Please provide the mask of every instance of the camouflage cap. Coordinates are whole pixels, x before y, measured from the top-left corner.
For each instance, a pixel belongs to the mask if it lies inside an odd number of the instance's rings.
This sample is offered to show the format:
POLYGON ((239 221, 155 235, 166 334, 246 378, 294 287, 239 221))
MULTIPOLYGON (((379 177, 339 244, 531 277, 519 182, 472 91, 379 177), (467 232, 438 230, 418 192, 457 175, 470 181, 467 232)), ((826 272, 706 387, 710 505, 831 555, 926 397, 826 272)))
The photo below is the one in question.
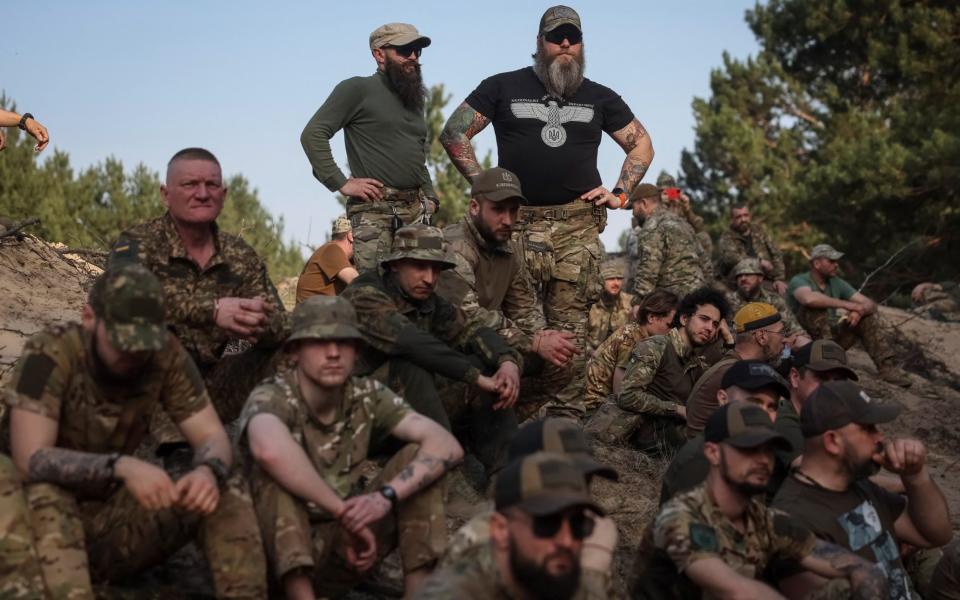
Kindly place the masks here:
POLYGON ((571 25, 582 31, 581 21, 577 12, 568 6, 558 5, 547 9, 542 16, 539 25, 539 35, 552 31, 563 25, 571 25))
POLYGON ((448 269, 456 266, 454 262, 448 258, 444 250, 444 240, 443 233, 439 228, 423 224, 415 224, 402 227, 395 232, 393 242, 392 253, 379 263, 384 266, 391 262, 406 258, 435 262, 440 264, 443 269, 448 269))
POLYGON ((417 41, 422 48, 428 47, 431 43, 430 37, 421 35, 414 25, 403 23, 388 23, 378 28, 371 33, 369 39, 369 44, 371 50, 388 46, 403 46, 417 41))
POLYGON ((332 234, 334 235, 352 232, 352 225, 350 220, 344 213, 335 219, 332 226, 332 234))
POLYGON ((611 260, 603 263, 601 267, 601 276, 603 280, 612 279, 621 279, 625 278, 626 266, 624 262, 617 260, 611 260))
POLYGON ((673 188, 677 187, 677 185, 674 177, 666 172, 667 171, 662 171, 658 177, 656 182, 656 186, 661 190, 667 188, 673 188))
POLYGON ((753 404, 739 401, 723 405, 712 414, 705 425, 704 438, 706 442, 717 443, 725 443, 737 448, 748 449, 755 448, 768 443, 779 449, 789 451, 793 449, 789 440, 777 431, 767 413, 763 409, 753 404))
POLYGON ((818 372, 823 372, 836 370, 841 371, 850 379, 855 381, 859 379, 857 374, 848 364, 846 352, 843 347, 833 340, 822 339, 811 342, 793 351, 793 366, 798 369, 803 368, 818 372))
POLYGON ((618 472, 611 467, 597 462, 593 457, 589 442, 582 428, 573 420, 555 417, 525 423, 517 432, 508 448, 508 461, 543 451, 567 455, 582 471, 584 475, 596 475, 613 480, 618 480, 618 472))
POLYGON ((497 478, 494 491, 495 509, 498 511, 515 506, 534 516, 540 516, 554 514, 575 506, 589 507, 598 514, 604 514, 603 510, 591 497, 583 473, 568 455, 548 452, 538 452, 512 461, 502 469, 497 478))
POLYGON ((756 258, 745 258, 737 263, 731 273, 733 277, 749 274, 756 274, 763 275, 764 273, 760 263, 760 260, 756 258))
POLYGON ((749 302, 737 311, 734 317, 734 321, 736 333, 743 333, 748 331, 757 330, 782 320, 782 318, 777 308, 770 304, 761 302, 749 302))
POLYGON ((146 267, 131 263, 110 268, 98 277, 90 291, 88 301, 97 317, 102 319, 111 344, 117 349, 124 352, 155 351, 162 349, 166 343, 168 334, 165 326, 164 293, 159 281, 146 267))
POLYGON ((844 256, 844 253, 838 251, 829 244, 820 244, 813 247, 810 254, 810 259, 812 260, 816 258, 826 258, 832 260, 838 260, 844 256))
POLYGON ((497 166, 480 172, 474 177, 470 193, 472 197, 481 196, 489 201, 497 202, 512 199, 516 199, 525 205, 527 201, 522 193, 519 178, 509 170, 497 166))
POLYGON ((287 338, 286 343, 302 339, 341 340, 355 339, 362 341, 363 337, 359 330, 356 311, 349 301, 342 297, 334 296, 314 295, 297 305, 294 310, 292 316, 291 335, 287 338))

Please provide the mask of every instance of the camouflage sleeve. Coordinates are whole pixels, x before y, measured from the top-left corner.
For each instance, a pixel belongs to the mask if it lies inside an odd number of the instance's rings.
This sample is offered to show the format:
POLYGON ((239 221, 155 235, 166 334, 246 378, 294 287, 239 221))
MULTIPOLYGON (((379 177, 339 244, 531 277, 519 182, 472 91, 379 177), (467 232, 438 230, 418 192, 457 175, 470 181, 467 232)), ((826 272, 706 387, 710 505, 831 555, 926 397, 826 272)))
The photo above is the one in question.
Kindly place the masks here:
POLYGON ((261 384, 252 390, 245 404, 239 419, 238 435, 243 437, 243 433, 252 418, 259 414, 270 414, 275 416, 282 422, 294 433, 295 425, 296 400, 286 396, 281 387, 271 381, 261 384))
POLYGON ((652 382, 664 354, 666 339, 661 339, 645 341, 637 345, 631 354, 624 376, 621 392, 617 399, 617 404, 620 408, 635 413, 657 415, 676 415, 676 405, 672 402, 666 402, 647 392, 645 387, 652 382))
POLYGON ((499 332, 511 346, 524 353, 532 351, 533 334, 546 328, 546 320, 530 275, 524 262, 520 257, 520 249, 515 247, 513 257, 514 273, 503 304, 503 310, 508 322, 513 327, 505 328, 499 332))
POLYGON ((634 278, 634 286, 633 291, 634 295, 633 304, 638 304, 650 293, 654 290, 658 279, 664 258, 664 238, 658 227, 641 231, 641 236, 638 240, 638 258, 634 278))
POLYGON ((702 258, 701 265, 706 282, 713 282, 716 277, 714 266, 712 259, 713 249, 713 244, 708 232, 704 231, 696 233, 696 238, 700 247, 699 254, 702 258))
POLYGON ((18 408, 45 416, 59 422, 62 396, 70 375, 69 366, 56 350, 56 340, 45 332, 36 335, 28 341, 14 369, 12 377, 3 391, 3 402, 11 408, 18 408))
POLYGON ((268 348, 276 347, 282 344, 288 333, 288 316, 278 292, 268 275, 267 269, 265 264, 252 248, 247 248, 248 252, 241 264, 233 266, 244 280, 244 284, 239 296, 247 298, 261 297, 273 304, 275 308, 267 327, 257 340, 257 346, 268 348))
POLYGON ((686 494, 675 498, 664 505, 654 522, 653 535, 655 547, 666 553, 682 574, 690 565, 699 560, 712 557, 722 558, 720 554, 720 545, 716 530, 697 515, 683 501, 687 496, 686 494))
POLYGON ((770 275, 774 281, 786 281, 785 265, 782 253, 776 243, 775 243, 764 230, 763 235, 763 242, 769 252, 773 269, 770 275))
POLYGON ((741 251, 742 250, 728 230, 723 233, 719 238, 717 248, 718 264, 722 276, 726 275, 741 260, 746 257, 741 251))
POLYGON ((591 355, 595 353, 604 340, 603 336, 606 331, 608 323, 606 318, 604 318, 607 314, 603 307, 596 303, 590 307, 587 318, 586 335, 586 342, 591 355))
POLYGON ((796 519, 784 512, 771 508, 767 508, 767 521, 766 525, 771 534, 769 538, 771 544, 770 555, 775 554, 782 558, 790 560, 800 560, 811 552, 817 540, 813 532, 796 519))
MULTIPOLYGON (((495 330, 483 325, 479 319, 467 319, 463 316, 464 324, 452 342, 455 347, 467 354, 471 354, 479 358, 488 368, 493 369, 506 361, 514 362, 522 370, 522 360, 520 351, 513 347, 495 330)), ((459 310, 451 306, 455 312, 462 314, 459 310)), ((445 321, 451 322, 455 319, 444 319, 445 321)))
POLYGON ((211 403, 201 375, 193 360, 183 348, 175 336, 170 335, 167 347, 164 352, 169 356, 165 359, 166 367, 166 375, 161 396, 164 408, 174 422, 179 423, 195 414, 211 403))

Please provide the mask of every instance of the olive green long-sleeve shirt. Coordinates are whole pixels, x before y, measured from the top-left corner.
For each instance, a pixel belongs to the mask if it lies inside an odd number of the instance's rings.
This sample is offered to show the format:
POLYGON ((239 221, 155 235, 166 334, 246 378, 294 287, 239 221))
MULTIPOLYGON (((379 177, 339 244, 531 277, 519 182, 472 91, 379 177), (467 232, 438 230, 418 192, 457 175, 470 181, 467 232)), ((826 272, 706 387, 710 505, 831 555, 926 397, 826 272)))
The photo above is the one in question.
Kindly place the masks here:
POLYGON ((324 103, 308 122, 301 136, 301 144, 311 164, 314 176, 332 192, 338 191, 348 180, 335 161, 330 146, 330 139, 343 128, 349 169, 352 177, 377 179, 387 186, 399 189, 421 188, 428 196, 433 196, 432 182, 425 164, 427 151, 427 128, 424 116, 406 108, 391 87, 385 74, 379 71, 370 76, 346 79, 337 85, 324 103))

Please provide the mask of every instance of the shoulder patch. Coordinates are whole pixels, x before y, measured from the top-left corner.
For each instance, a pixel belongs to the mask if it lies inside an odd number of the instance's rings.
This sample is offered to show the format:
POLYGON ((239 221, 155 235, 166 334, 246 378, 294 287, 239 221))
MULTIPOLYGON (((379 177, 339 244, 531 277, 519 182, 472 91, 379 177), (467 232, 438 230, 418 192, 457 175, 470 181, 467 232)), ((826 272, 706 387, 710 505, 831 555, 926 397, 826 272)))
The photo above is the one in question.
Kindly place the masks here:
POLYGON ((108 261, 112 264, 129 264, 138 261, 139 243, 138 239, 121 239, 113 248, 108 261))
POLYGON ((710 552, 715 552, 719 551, 719 546, 715 530, 711 527, 700 523, 695 522, 690 524, 689 529, 689 534, 691 545, 691 549, 699 551, 710 552))
POLYGON ((55 365, 53 359, 46 354, 36 353, 28 356, 21 371, 19 380, 17 384, 16 392, 36 400, 40 399, 55 365))

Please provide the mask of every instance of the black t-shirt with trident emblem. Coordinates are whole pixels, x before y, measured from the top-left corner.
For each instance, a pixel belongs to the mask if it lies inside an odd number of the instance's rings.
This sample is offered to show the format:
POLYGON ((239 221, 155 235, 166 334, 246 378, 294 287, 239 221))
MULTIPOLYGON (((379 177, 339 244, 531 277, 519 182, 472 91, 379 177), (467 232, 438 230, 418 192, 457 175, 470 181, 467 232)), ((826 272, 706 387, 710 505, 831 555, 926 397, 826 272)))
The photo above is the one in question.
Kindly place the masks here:
POLYGON ((564 100, 550 97, 531 67, 487 77, 465 100, 472 108, 493 122, 498 148, 498 165, 518 175, 525 196, 532 205, 554 205, 567 203, 602 183, 597 167, 597 155, 603 132, 611 133, 620 130, 633 120, 634 115, 621 97, 610 89, 586 78, 572 99, 564 100))

